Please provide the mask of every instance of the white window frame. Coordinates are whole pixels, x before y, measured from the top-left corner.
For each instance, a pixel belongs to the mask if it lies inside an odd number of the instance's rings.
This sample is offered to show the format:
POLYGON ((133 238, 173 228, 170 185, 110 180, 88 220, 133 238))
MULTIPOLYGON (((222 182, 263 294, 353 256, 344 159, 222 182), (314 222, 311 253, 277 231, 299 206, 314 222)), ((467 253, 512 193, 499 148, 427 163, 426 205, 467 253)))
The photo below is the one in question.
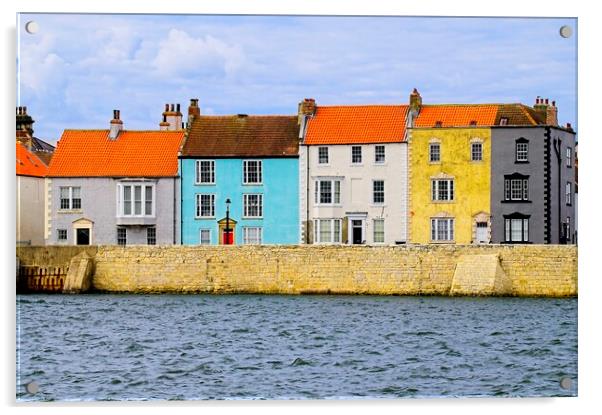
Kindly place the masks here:
POLYGON ((261 245, 263 242, 263 227, 246 226, 242 227, 243 233, 243 245, 261 245), (256 234, 251 237, 251 232, 256 232, 256 234))
POLYGON ((263 185, 263 165, 262 160, 254 159, 249 159, 247 160, 243 160, 243 185, 263 185), (257 174, 259 181, 257 182, 249 182, 249 162, 257 162, 258 169, 257 174))
POLYGON ((314 204, 317 206, 326 206, 341 205, 341 179, 334 179, 318 178, 314 180, 314 204), (331 202, 321 202, 322 187, 321 182, 330 182, 330 186, 331 202))
POLYGON ((529 218, 504 218, 504 237, 505 242, 529 242, 529 218), (513 226, 520 224, 520 233, 521 239, 514 239, 512 231, 517 229, 513 226))
POLYGON ((215 160, 210 160, 202 159, 200 160, 196 160, 195 167, 195 185, 215 185, 215 160), (209 163, 209 175, 212 181, 202 181, 201 166, 202 163, 209 163))
POLYGON ((68 210, 78 210, 82 209, 82 203, 81 186, 59 186, 59 210, 65 211, 68 210), (68 197, 65 199, 69 202, 68 204, 69 206, 65 208, 62 207, 62 200, 64 199, 61 194, 63 189, 68 189, 68 197), (75 189, 79 189, 79 198, 75 198, 73 194, 75 189), (74 199, 79 199, 79 207, 74 207, 74 199))
POLYGON ((329 147, 325 146, 319 146, 318 149, 318 164, 321 165, 328 165, 329 163, 329 147), (323 162, 321 156, 321 151, 324 150, 325 150, 326 161, 323 162))
MULTIPOLYGON (((386 190, 385 185, 385 180, 381 179, 374 179, 376 180, 372 180, 372 204, 381 206, 385 204, 386 200, 385 194, 386 190), (377 202, 375 199, 376 199, 376 192, 375 186, 377 182, 382 182, 382 202, 380 201, 377 202)), ((380 190, 379 193, 381 192, 380 190)))
POLYGON ((567 147, 566 150, 566 167, 572 167, 572 147, 567 147))
POLYGON ((67 242, 68 240, 68 230, 64 228, 60 228, 62 229, 57 229, 57 241, 60 242, 67 242), (61 238, 61 232, 64 232, 64 238, 61 238))
POLYGON ((437 142, 433 142, 429 143, 429 162, 432 163, 440 163, 441 161, 441 143, 437 142), (437 160, 433 160, 433 156, 435 153, 433 152, 433 148, 434 148, 437 147, 438 149, 437 153, 436 153, 438 157, 437 160))
POLYGON ((375 149, 374 164, 381 165, 386 163, 386 146, 384 145, 375 145, 375 149), (378 149, 381 148, 382 148, 382 161, 379 161, 378 158, 379 154, 378 153, 378 149))
POLYGON ((354 165, 362 165, 363 163, 363 151, 362 146, 358 145, 352 145, 351 148, 351 164, 354 165), (354 150, 357 150, 355 149, 359 149, 359 161, 354 161, 354 150))
POLYGON ((243 194, 243 218, 263 218, 263 193, 250 193, 248 194, 243 194), (258 215, 249 215, 251 209, 250 200, 251 198, 257 196, 258 205, 257 210, 258 208, 258 215))
POLYGON ((206 228, 203 228, 199 229, 199 245, 211 245, 212 241, 212 234, 211 229, 206 228), (208 234, 208 239, 203 239, 203 235, 204 233, 208 234))
POLYGON ((318 218, 314 220, 314 244, 340 244, 342 240, 342 220, 337 218, 318 218), (329 222, 328 226, 329 226, 328 232, 330 237, 330 241, 322 242, 320 237, 322 228, 322 221, 329 222), (337 229, 337 223, 338 225, 338 232, 337 229))
POLYGON ((572 204, 572 184, 571 182, 567 182, 565 188, 565 202, 567 206, 571 206, 572 204))
POLYGON ((455 222, 454 218, 444 217, 431 217, 430 220, 430 236, 432 242, 454 242, 455 238, 455 222), (442 222, 447 222, 447 230, 442 232, 446 233, 443 238, 440 238, 440 231, 439 227, 442 222))
POLYGON ((154 218, 156 214, 156 187, 155 183, 147 182, 141 181, 143 182, 126 182, 118 184, 118 217, 125 218, 154 218), (136 187, 141 187, 141 200, 140 198, 141 207, 140 214, 136 214, 135 203, 136 205, 135 192, 136 187), (130 198, 131 196, 130 203, 130 214, 125 214, 125 188, 131 188, 130 198), (151 214, 146 214, 146 187, 151 187, 151 214))
POLYGON ((528 142, 516 142, 515 145, 515 161, 518 162, 528 162, 529 144, 528 142), (524 149, 522 148, 519 149, 519 145, 520 147, 524 146, 524 149))
POLYGON ((196 193, 195 196, 195 218, 200 219, 215 218, 215 194, 209 193, 196 193), (209 196, 210 204, 210 215, 201 215, 202 211, 201 206, 201 202, 202 196, 209 196))
POLYGON ((385 222, 384 218, 376 218, 378 219, 373 219, 373 242, 376 244, 381 244, 385 243, 385 230, 386 232, 385 226, 385 222), (382 241, 377 241, 377 222, 382 223, 382 241))
POLYGON ((482 162, 483 160, 483 143, 479 141, 476 141, 471 143, 470 148, 470 152, 471 152, 470 156, 470 160, 473 162, 482 162), (475 153, 475 148, 477 145, 480 149, 476 152, 475 153), (479 154, 479 158, 477 159, 475 158, 475 154, 479 154))
POLYGON ((451 178, 447 179, 431 179, 431 201, 440 202, 453 202, 455 199, 455 186, 454 179, 451 178), (441 198, 440 189, 440 182, 447 182, 447 187, 446 191, 447 197, 445 198, 441 198))

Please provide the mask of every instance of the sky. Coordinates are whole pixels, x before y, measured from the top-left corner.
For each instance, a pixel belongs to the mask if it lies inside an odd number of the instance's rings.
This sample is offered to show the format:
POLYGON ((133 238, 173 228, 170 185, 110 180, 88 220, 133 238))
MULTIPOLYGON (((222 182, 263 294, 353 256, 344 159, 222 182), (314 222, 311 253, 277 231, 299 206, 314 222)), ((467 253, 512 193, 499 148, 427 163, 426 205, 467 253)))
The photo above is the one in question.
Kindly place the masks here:
POLYGON ((481 18, 274 16, 19 14, 18 19, 17 71, 17 105, 24 105, 35 120, 35 136, 55 143, 65 129, 107 129, 114 109, 120 109, 125 129, 157 129, 165 103, 180 103, 185 114, 191 98, 198 98, 202 114, 296 114, 298 102, 307 97, 315 98, 317 105, 376 104, 406 104, 413 88, 419 89, 424 104, 520 102, 532 106, 537 96, 555 100, 559 109, 559 123, 577 125, 576 102, 577 20, 568 18, 481 18), (25 23, 34 20, 39 30, 34 35, 25 32, 25 23), (574 29, 570 38, 560 36, 559 30, 564 24, 574 29))

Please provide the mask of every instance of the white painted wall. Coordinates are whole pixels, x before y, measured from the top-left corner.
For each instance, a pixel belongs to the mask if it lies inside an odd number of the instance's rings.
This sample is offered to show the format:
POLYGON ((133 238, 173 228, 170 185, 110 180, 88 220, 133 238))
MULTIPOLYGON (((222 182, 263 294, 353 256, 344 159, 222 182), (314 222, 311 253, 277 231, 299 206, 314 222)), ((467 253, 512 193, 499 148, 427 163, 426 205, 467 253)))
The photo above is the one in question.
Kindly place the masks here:
MULTIPOLYGON (((386 143, 385 146, 386 160, 384 164, 375 164, 375 144, 362 144, 362 163, 358 165, 352 164, 351 155, 352 145, 329 145, 329 165, 318 164, 318 145, 300 146, 300 196, 301 222, 302 224, 308 207, 310 220, 348 217, 351 212, 367 212, 364 230, 364 237, 367 244, 374 244, 373 231, 373 218, 385 218, 385 244, 393 244, 407 241, 407 143, 386 143), (341 204, 334 206, 316 206, 314 202, 314 182, 321 177, 341 177, 341 204), (373 180, 385 180, 385 203, 381 205, 372 204, 373 180), (309 182, 306 186, 305 158, 309 160, 309 182), (306 198, 306 189, 309 189, 309 198, 306 198)), ((347 227, 351 230, 351 222, 347 227)), ((348 241, 351 243, 351 234, 348 241)))
POLYGON ((17 244, 22 243, 29 244, 37 246, 45 244, 44 233, 45 219, 45 182, 44 178, 24 176, 16 176, 17 201, 16 218, 16 238, 17 244))

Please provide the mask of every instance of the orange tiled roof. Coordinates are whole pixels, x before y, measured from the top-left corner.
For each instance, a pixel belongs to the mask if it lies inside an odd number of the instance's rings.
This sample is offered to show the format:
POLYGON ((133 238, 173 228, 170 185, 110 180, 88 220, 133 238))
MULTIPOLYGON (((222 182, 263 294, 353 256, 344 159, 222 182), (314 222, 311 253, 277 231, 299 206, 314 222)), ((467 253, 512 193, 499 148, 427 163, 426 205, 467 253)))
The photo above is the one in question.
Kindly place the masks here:
POLYGON ((176 175, 178 168, 177 158, 179 149, 184 136, 184 131, 121 131, 118 137, 114 140, 109 139, 107 130, 65 130, 58 143, 50 164, 48 176, 53 177, 167 177, 176 175))
POLYGON ((346 144, 403 142, 405 138, 406 120, 408 109, 408 105, 352 105, 350 106, 317 106, 316 114, 308 120, 304 144, 308 145, 331 144, 346 144))
POLYGON ((467 126, 473 125, 476 120, 476 126, 491 126, 495 124, 496 116, 500 105, 494 104, 440 104, 438 105, 423 105, 420 110, 418 117, 416 118, 414 126, 418 128, 423 127, 435 127, 439 121, 442 127, 467 126))
POLYGON ((48 171, 48 167, 35 155, 19 142, 16 142, 16 174, 22 176, 45 177, 48 171))

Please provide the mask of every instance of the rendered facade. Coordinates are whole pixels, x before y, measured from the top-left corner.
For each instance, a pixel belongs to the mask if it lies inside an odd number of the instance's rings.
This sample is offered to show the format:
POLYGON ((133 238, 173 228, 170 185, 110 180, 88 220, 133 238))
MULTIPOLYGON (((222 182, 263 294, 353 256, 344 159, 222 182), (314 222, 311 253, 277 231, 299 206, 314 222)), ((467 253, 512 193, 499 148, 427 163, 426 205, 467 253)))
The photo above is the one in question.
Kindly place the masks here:
POLYGON ((299 244, 298 223, 299 168, 298 157, 298 134, 297 116, 255 116, 243 114, 228 116, 201 116, 196 100, 192 101, 189 111, 189 133, 178 160, 182 179, 182 220, 181 225, 182 243, 187 245, 250 244, 299 244))

